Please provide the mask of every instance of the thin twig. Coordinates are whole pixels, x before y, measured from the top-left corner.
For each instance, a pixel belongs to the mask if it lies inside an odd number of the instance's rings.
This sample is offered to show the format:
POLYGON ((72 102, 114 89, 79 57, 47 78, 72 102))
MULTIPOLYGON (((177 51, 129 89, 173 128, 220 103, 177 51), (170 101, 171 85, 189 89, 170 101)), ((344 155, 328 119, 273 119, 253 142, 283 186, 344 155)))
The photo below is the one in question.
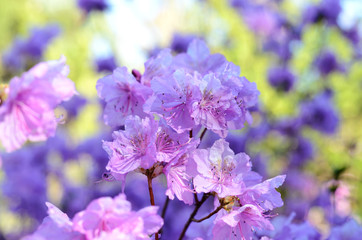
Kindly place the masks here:
POLYGON ((209 196, 208 194, 204 194, 201 200, 197 203, 196 202, 195 208, 191 214, 182 231, 179 237, 179 240, 182 240, 188 228, 192 221, 192 220, 195 216, 202 205, 207 199, 209 196))
MULTIPOLYGON (((155 206, 154 196, 153 192, 152 183, 152 176, 153 172, 148 170, 147 169, 147 174, 148 186, 150 198, 150 202, 152 206, 155 206)), ((155 240, 159 240, 158 234, 156 231, 155 236, 155 240)))
POLYGON ((166 196, 166 199, 162 210, 161 217, 164 219, 166 212, 170 199, 169 200, 168 196, 166 196))
POLYGON ((209 218, 215 214, 219 211, 225 206, 223 205, 221 205, 212 212, 205 217, 198 220, 196 219, 192 219, 193 222, 201 222, 209 218))
POLYGON ((200 144, 207 130, 207 128, 204 128, 200 136, 200 144))

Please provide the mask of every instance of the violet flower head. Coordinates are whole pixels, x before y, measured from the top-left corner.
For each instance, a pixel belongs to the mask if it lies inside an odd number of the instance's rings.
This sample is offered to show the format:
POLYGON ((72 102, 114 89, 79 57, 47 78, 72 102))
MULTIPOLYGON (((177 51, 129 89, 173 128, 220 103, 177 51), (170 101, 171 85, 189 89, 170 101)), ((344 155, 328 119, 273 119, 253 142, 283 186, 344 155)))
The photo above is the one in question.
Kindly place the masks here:
POLYGON ((268 80, 271 85, 278 90, 286 92, 290 91, 293 87, 295 83, 295 75, 286 68, 280 67, 276 67, 274 68, 269 69, 268 74, 268 80))
POLYGON ((341 1, 339 0, 322 0, 320 4, 321 11, 322 11, 328 23, 336 25, 338 17, 342 10, 341 3, 341 1))
POLYGON ((106 10, 109 6, 108 5, 107 0, 77 0, 78 7, 80 8, 88 14, 92 11, 102 11, 106 10))
POLYGON ((320 54, 315 60, 316 66, 321 74, 321 75, 325 77, 326 76, 334 71, 336 71, 340 69, 341 68, 334 53, 330 51, 325 51, 321 53, 320 54))
POLYGON ((156 147, 155 143, 156 137, 156 133, 158 129, 158 123, 154 120, 149 118, 141 119, 137 116, 127 118, 125 122, 125 131, 117 131, 113 132, 113 142, 104 142, 103 147, 108 154, 110 159, 106 169, 112 172, 122 174, 126 174, 140 167, 146 169, 150 168, 156 161, 156 147))
POLYGON ((338 128, 339 124, 339 119, 338 114, 332 102, 332 99, 324 94, 321 94, 316 96, 312 99, 301 104, 301 116, 303 123, 309 126, 314 129, 326 134, 332 134, 336 132, 338 128))
POLYGON ((108 57, 102 58, 98 58, 95 60, 95 64, 97 72, 113 72, 117 67, 116 61, 113 55, 108 57))
POLYGON ((132 74, 128 72, 126 67, 121 67, 114 70, 113 74, 105 77, 98 80, 96 86, 98 96, 106 102, 106 106, 104 112, 104 119, 106 124, 113 127, 117 127, 123 125, 127 116, 136 116, 145 117, 146 115, 143 111, 143 105, 148 97, 153 93, 150 88, 139 83, 132 74))
POLYGON ((109 233, 117 229, 123 234, 130 235, 136 240, 147 239, 152 239, 148 236, 156 232, 163 226, 163 220, 157 213, 158 207, 154 206, 145 207, 136 212, 131 210, 131 203, 126 200, 126 196, 123 193, 114 198, 108 197, 103 197, 92 201, 84 211, 77 213, 73 219, 73 229, 82 233, 89 239, 96 239, 106 233, 109 233))
POLYGON ((0 107, 0 139, 7 151, 12 151, 21 147, 27 140, 34 141, 44 141, 49 137, 54 135, 57 124, 57 120, 53 113, 54 108, 62 102, 68 100, 76 93, 74 84, 67 76, 69 72, 69 68, 65 63, 65 59, 63 56, 60 60, 44 62, 38 64, 20 77, 16 77, 11 80, 9 84, 9 90, 7 98, 0 107))

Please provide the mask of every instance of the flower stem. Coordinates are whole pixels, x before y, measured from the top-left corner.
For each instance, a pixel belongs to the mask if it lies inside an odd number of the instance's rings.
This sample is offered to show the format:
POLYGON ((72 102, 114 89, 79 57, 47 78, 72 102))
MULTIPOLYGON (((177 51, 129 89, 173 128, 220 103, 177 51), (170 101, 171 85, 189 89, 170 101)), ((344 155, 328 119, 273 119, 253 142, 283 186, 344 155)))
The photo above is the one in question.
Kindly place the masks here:
POLYGON ((225 206, 223 205, 221 205, 212 212, 205 217, 198 220, 196 219, 192 219, 193 222, 201 222, 209 218, 215 214, 219 211, 225 206))
MULTIPOLYGON (((150 198, 150 202, 152 206, 155 206, 154 196, 153 192, 152 183, 152 173, 154 172, 147 170, 147 174, 148 186, 150 198)), ((155 236, 155 240, 158 240, 159 239, 158 234, 156 231, 155 236)))
POLYGON ((182 240, 185 235, 186 232, 188 228, 198 211, 202 205, 207 199, 209 196, 208 194, 204 194, 201 200, 197 203, 196 202, 195 208, 191 214, 184 227, 179 237, 179 240, 182 240))

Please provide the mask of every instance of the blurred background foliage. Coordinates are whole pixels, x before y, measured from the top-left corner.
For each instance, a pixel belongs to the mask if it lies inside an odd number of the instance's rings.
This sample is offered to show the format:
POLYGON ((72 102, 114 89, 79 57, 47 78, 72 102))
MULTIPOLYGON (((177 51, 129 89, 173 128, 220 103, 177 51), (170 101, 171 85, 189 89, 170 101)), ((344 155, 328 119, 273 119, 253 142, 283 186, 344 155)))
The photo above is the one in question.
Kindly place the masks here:
MULTIPOLYGON (((348 201, 352 208, 351 213, 362 218, 362 61, 354 56, 357 50, 335 27, 327 27, 322 23, 305 26, 301 34, 301 39, 292 51, 292 57, 288 64, 297 78, 296 84, 293 91, 281 92, 270 86, 267 80, 268 68, 281 64, 277 56, 270 52, 263 51, 263 39, 249 28, 237 12, 226 0, 192 1, 162 0, 146 1, 117 0, 111 1, 110 8, 104 12, 92 12, 87 14, 79 9, 75 0, 18 0, 14 1, 0 0, 0 55, 10 47, 15 38, 20 37, 26 38, 32 26, 44 26, 50 23, 58 23, 62 32, 47 46, 43 59, 48 60, 57 59, 64 55, 70 68, 69 78, 73 80, 80 95, 85 97, 88 102, 76 119, 68 119, 61 130, 67 132, 67 145, 76 145, 106 129, 101 120, 101 107, 97 99, 95 85, 97 80, 106 74, 95 71, 95 59, 99 56, 114 55, 119 66, 127 66, 130 70, 134 68, 143 71, 143 63, 154 48, 169 47, 173 33, 190 33, 205 39, 213 52, 219 52, 225 55, 228 60, 240 66, 242 74, 249 80, 256 83, 260 93, 260 104, 271 121, 298 115, 300 102, 309 96, 317 94, 327 87, 334 90, 334 99, 340 120, 338 131, 328 136, 310 129, 303 129, 302 135, 311 139, 315 150, 314 158, 303 167, 303 171, 317 180, 321 189, 333 180, 341 180, 349 189, 348 201), (345 71, 336 71, 325 77, 316 72, 314 60, 323 48, 332 49, 344 67, 345 71)), ((248 154, 255 155, 262 153, 268 159, 267 166, 268 175, 272 176, 283 173, 287 166, 288 150, 291 146, 290 139, 272 132, 259 141, 252 142, 248 154)), ((78 185, 87 184, 86 175, 92 164, 86 153, 74 161, 62 163, 60 154, 54 151, 46 156, 54 167, 65 171, 66 177, 78 185)), ((0 229, 3 233, 20 232, 32 227, 35 223, 31 219, 16 214, 8 210, 9 199, 0 195, 0 229)), ((302 20, 302 12, 298 1, 287 0, 271 4, 273 8, 283 13, 290 22, 297 23, 302 20)), ((55 173, 47 176, 48 191, 48 200, 56 204, 64 197, 63 187, 55 173)), ((11 74, 0 64, 1 81, 5 83, 20 72, 11 74)), ((253 126, 257 126, 262 120, 260 113, 255 113, 253 126)), ((312 223, 316 221, 319 211, 314 209, 310 211, 312 223)), ((4 182, 5 176, 0 170, 0 181, 4 182)), ((59 114, 66 114, 66 110, 59 108, 59 114)), ((293 174, 286 173, 288 178, 294 178, 293 174)), ((319 223, 320 227, 323 231, 323 224, 319 223)))

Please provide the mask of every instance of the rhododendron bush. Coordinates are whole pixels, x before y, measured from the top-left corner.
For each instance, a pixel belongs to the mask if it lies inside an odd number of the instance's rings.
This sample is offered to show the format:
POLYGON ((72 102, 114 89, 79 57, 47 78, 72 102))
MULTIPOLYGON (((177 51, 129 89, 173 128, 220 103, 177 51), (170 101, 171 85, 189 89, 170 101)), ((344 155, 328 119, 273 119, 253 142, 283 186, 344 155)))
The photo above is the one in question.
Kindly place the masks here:
POLYGON ((359 239, 362 233, 361 219, 362 213, 362 163, 360 158, 362 137, 360 125, 362 118, 360 89, 362 85, 361 38, 362 3, 345 0, 297 1, 293 0, 253 1, 249 0, 159 1, 68 0, 63 3, 31 0, 20 0, 2 4, 0 27, 5 36, 0 40, 1 57, 0 114, 0 239, 46 240, 191 239, 197 240, 252 239, 274 240, 301 239, 359 239))

